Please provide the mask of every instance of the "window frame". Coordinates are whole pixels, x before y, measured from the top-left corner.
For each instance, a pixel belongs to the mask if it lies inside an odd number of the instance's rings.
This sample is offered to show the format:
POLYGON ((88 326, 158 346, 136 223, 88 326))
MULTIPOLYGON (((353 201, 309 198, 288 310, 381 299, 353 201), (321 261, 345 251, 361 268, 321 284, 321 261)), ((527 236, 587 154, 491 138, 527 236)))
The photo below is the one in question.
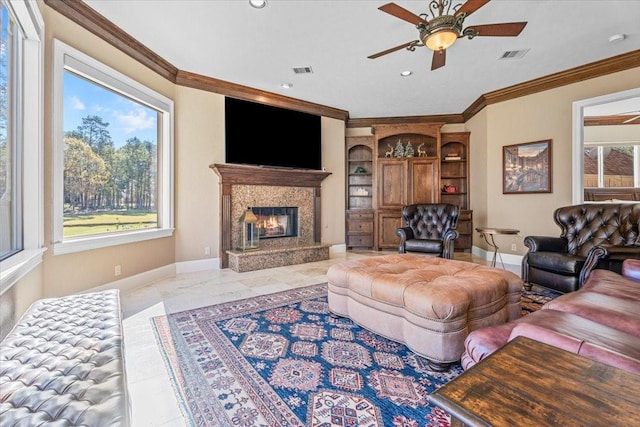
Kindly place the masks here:
POLYGON ((53 39, 53 116, 52 120, 53 134, 53 167, 52 240, 51 244, 54 255, 71 253, 173 236, 174 228, 173 222, 174 200, 174 141, 173 134, 174 104, 172 100, 68 45, 57 39, 53 39), (156 110, 161 113, 158 122, 159 136, 157 144, 158 160, 158 227, 153 229, 133 230, 108 234, 79 236, 65 239, 63 235, 63 181, 64 159, 63 98, 64 94, 63 77, 66 69, 97 84, 156 110))
POLYGON ((22 222, 14 224, 22 229, 16 231, 22 234, 22 249, 0 262, 0 294, 2 294, 42 263, 43 253, 47 250, 44 246, 44 183, 43 176, 44 72, 44 21, 36 2, 28 0, 22 1, 2 1, 21 30, 21 54, 16 74, 19 93, 14 124, 17 132, 19 153, 13 174, 18 183, 16 197, 22 204, 22 222))

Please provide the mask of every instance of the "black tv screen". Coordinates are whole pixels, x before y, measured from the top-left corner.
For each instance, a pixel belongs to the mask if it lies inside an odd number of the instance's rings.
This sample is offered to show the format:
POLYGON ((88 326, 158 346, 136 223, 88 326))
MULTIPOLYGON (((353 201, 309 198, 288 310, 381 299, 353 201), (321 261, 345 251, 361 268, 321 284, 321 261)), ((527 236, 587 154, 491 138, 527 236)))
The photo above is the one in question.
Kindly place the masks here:
POLYGON ((226 163, 258 165, 262 166, 322 170, 321 151, 321 117, 317 115, 226 97, 225 102, 225 124, 226 140, 225 145, 226 163))

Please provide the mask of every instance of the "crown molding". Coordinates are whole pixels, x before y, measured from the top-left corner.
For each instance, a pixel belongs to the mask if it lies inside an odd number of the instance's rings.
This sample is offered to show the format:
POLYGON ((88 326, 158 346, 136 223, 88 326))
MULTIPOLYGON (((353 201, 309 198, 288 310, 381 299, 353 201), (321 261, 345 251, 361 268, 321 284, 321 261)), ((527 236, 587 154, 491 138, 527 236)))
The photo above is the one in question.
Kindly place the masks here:
POLYGON ((374 124, 391 124, 436 122, 453 123, 465 123, 487 106, 493 104, 513 99, 605 75, 638 67, 640 63, 640 49, 504 88, 483 94, 460 114, 350 119, 347 111, 304 101, 180 70, 165 60, 81 1, 77 0, 43 0, 46 5, 76 23, 175 84, 213 92, 228 96, 330 117, 345 121, 347 127, 369 127, 374 124))
POLYGON ((510 100, 578 82, 638 67, 640 63, 640 49, 559 72, 494 91, 483 94, 462 113, 465 123, 485 107, 489 105, 510 100))
POLYGON ((348 112, 334 108, 276 94, 180 70, 161 57, 90 7, 82 1, 76 0, 44 0, 45 5, 76 23, 91 33, 97 36, 174 84, 200 89, 232 97, 324 116, 346 121, 348 120, 348 112))
POLYGON ((44 0, 44 3, 52 9, 71 20, 118 49, 132 58, 154 71, 168 80, 175 83, 175 80, 178 69, 167 61, 162 58, 137 40, 80 0, 44 0))
POLYGON ((596 126, 619 125, 640 125, 640 115, 613 115, 611 116, 596 116, 584 117, 584 126, 596 126))
POLYGON ((449 114, 445 115, 408 116, 400 117, 370 118, 348 119, 346 128, 371 127, 375 125, 388 124, 392 125, 403 124, 430 123, 452 124, 455 123, 465 123, 462 114, 449 114))
POLYGON ((197 74, 184 71, 178 71, 176 78, 176 84, 183 86, 221 94, 227 96, 244 100, 253 101, 278 107, 285 108, 346 121, 348 120, 348 112, 346 111, 301 100, 265 91, 258 90, 253 88, 197 74))

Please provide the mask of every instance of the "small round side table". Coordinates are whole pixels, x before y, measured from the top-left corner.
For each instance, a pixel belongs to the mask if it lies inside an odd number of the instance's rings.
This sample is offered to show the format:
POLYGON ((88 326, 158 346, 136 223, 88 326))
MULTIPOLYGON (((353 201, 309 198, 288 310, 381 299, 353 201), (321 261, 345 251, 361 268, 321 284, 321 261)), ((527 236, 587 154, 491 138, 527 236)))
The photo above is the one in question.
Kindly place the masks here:
POLYGON ((491 266, 495 268, 496 260, 499 256, 503 270, 504 268, 504 264, 500 253, 499 248, 495 243, 494 239, 494 235, 517 235, 520 231, 516 229, 501 228, 489 227, 477 227, 476 229, 480 234, 480 235, 491 248, 493 248, 493 256, 491 266))

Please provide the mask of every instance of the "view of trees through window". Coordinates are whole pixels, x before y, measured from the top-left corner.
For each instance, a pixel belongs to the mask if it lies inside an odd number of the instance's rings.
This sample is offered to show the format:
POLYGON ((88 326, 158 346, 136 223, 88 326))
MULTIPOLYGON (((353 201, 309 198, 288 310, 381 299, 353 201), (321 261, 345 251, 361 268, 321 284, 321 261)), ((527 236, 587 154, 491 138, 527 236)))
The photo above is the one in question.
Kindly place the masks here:
POLYGON ((158 228, 158 185, 157 181, 158 171, 157 149, 159 112, 147 106, 66 70, 64 76, 63 124, 64 130, 64 169, 63 184, 64 202, 63 235, 68 237, 120 232, 145 228, 158 228))
POLYGON ((20 248, 19 236, 16 228, 20 213, 19 208, 16 204, 15 183, 18 171, 15 162, 15 155, 18 143, 13 134, 12 124, 15 92, 15 88, 12 82, 13 61, 15 61, 15 57, 13 37, 15 36, 16 27, 11 18, 5 5, 0 3, 0 136, 0 224, 2 231, 0 235, 0 259, 3 259, 20 248))
POLYGON ((632 145, 616 146, 602 146, 590 145, 584 147, 584 187, 604 187, 608 188, 617 187, 634 187, 634 148, 632 145))

